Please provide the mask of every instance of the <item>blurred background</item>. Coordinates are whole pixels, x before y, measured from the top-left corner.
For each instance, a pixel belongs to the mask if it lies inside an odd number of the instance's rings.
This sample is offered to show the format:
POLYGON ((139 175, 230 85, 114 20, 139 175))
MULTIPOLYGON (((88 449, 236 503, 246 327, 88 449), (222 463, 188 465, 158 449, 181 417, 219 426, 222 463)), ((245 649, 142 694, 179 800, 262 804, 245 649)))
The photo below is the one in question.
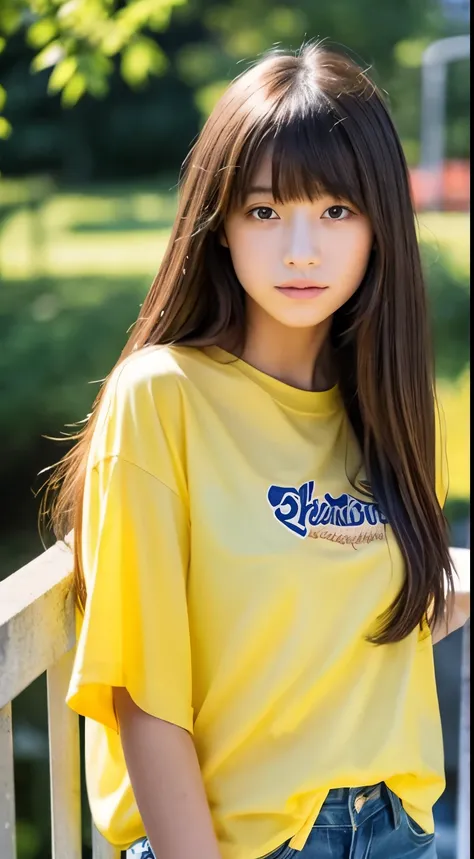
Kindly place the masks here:
MULTIPOLYGON (((0 0, 0 432, 0 478, 8 501, 1 517, 0 580, 43 551, 37 528, 39 473, 68 449, 47 437, 63 437, 88 414, 100 381, 114 364, 158 266, 175 213, 178 167, 226 83, 274 44, 296 50, 305 39, 324 38, 360 59, 387 94, 411 171, 436 344, 438 391, 447 426, 450 489, 446 508, 453 546, 468 546, 469 502, 468 400, 469 396, 469 77, 465 35, 469 28, 469 4, 463 0, 128 0, 0 0)), ((42 676, 13 702, 16 796, 19 859, 47 859, 51 856, 47 724, 45 682, 42 676)), ((447 790, 435 808, 440 859, 455 859, 455 845, 461 634, 455 633, 435 648, 446 755, 447 790)), ((84 859, 91 857, 88 814, 84 816, 84 859)))

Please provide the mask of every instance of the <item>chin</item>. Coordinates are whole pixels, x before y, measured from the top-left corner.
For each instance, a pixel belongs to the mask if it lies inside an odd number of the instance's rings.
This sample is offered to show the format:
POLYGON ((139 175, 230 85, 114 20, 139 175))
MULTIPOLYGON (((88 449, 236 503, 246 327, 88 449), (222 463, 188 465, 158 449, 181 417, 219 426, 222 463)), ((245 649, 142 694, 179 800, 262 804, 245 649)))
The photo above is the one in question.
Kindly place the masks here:
POLYGON ((286 327, 293 329, 304 329, 313 328, 328 320, 328 318, 333 314, 308 314, 296 313, 298 314, 279 315, 278 317, 274 317, 279 323, 286 327))

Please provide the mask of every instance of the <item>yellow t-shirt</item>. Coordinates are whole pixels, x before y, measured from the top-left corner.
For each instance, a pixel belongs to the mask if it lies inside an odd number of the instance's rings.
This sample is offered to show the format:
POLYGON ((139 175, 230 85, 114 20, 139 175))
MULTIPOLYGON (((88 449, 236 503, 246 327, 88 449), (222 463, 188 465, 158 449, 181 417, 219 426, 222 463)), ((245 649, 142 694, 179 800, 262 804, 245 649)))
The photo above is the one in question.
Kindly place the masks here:
POLYGON ((323 392, 301 391, 272 378, 218 348, 147 347, 127 358, 112 375, 103 398, 89 458, 84 503, 82 549, 88 596, 84 619, 78 612, 78 646, 66 703, 86 718, 86 767, 88 794, 95 824, 108 840, 123 849, 145 833, 126 769, 112 699, 112 686, 124 686, 143 711, 192 731, 223 859, 256 859, 291 838, 291 846, 301 851, 330 788, 385 782, 401 799, 408 813, 427 831, 433 831, 432 806, 444 789, 442 738, 430 633, 416 630, 400 643, 376 647, 364 638, 399 591, 403 577, 401 554, 380 510, 364 492, 360 453, 336 388, 323 392))

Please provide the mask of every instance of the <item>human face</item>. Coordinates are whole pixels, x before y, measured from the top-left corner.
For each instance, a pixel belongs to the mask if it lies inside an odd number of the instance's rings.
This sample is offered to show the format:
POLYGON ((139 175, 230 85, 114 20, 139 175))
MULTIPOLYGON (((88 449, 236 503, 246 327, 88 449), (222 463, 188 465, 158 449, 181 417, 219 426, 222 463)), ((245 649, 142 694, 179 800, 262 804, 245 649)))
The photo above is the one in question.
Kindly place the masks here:
POLYGON ((278 204, 273 200, 271 192, 271 162, 268 156, 257 170, 243 206, 231 212, 225 222, 222 241, 229 249, 236 274, 248 298, 248 309, 252 311, 252 304, 283 325, 292 328, 312 328, 329 319, 357 291, 366 270, 373 241, 373 232, 368 218, 349 201, 337 199, 328 194, 312 201, 308 200, 278 204), (283 284, 295 284, 287 288, 283 284))

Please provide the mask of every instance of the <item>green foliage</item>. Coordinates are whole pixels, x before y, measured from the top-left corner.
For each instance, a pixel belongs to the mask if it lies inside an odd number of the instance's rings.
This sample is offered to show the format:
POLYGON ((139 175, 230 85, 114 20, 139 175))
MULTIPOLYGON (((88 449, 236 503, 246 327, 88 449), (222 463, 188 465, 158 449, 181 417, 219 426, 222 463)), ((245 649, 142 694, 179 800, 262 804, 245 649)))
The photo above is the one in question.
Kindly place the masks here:
MULTIPOLYGON (((391 107, 410 164, 418 163, 420 128, 420 63, 423 50, 431 41, 463 30, 463 24, 455 27, 444 19, 438 0, 362 0, 331 0, 330 4, 301 0, 296 4, 283 0, 122 0, 1 0, 0 5, 0 37, 7 41, 7 49, 0 57, 0 80, 10 95, 0 125, 0 135, 11 137, 2 148, 2 170, 6 174, 53 170, 68 181, 146 175, 164 169, 176 169, 227 82, 272 46, 297 50, 306 39, 321 39, 350 51, 371 72, 380 86, 389 93, 391 107), (63 114, 60 105, 77 108, 63 114)), ((469 84, 466 63, 459 62, 449 68, 447 110, 447 157, 469 157, 469 84)))
POLYGON ((0 139, 5 139, 9 137, 11 132, 11 125, 5 117, 1 115, 7 99, 7 95, 5 90, 0 84, 0 139))
POLYGON ((429 290, 429 299, 432 312, 434 341, 436 356, 436 366, 438 377, 445 379, 456 379, 469 364, 469 337, 470 325, 469 321, 470 299, 468 275, 463 276, 454 269, 450 261, 442 251, 437 251, 431 246, 422 245, 422 251, 429 290))
POLYGON ((122 77, 132 86, 139 86, 147 80, 149 74, 162 74, 167 68, 167 60, 163 51, 152 39, 142 36, 141 38, 137 38, 123 50, 122 56, 121 67, 122 77))
POLYGON ((0 33, 6 39, 22 28, 25 32, 27 44, 36 52, 30 68, 36 72, 52 68, 47 90, 52 93, 61 92, 63 106, 73 106, 87 93, 99 98, 105 96, 108 90, 108 80, 113 70, 112 57, 120 55, 122 75, 131 87, 142 86, 151 74, 160 76, 166 67, 166 59, 162 50, 155 41, 142 35, 144 29, 159 34, 168 26, 172 8, 185 0, 130 0, 124 6, 111 0, 7 0, 0 10, 0 33))
POLYGON ((0 139, 6 139, 10 136, 12 129, 11 125, 8 120, 4 117, 0 115, 0 139))
POLYGON ((37 856, 40 843, 40 836, 37 828, 32 821, 18 820, 16 827, 17 844, 18 854, 24 859, 33 859, 37 856))
POLYGON ((3 345, 0 355, 0 376, 6 380, 6 387, 0 403, 1 436, 13 455, 19 457, 27 455, 31 445, 43 435, 57 436, 66 432, 65 426, 85 419, 99 386, 90 383, 107 375, 118 357, 127 337, 126 332, 137 317, 147 286, 143 279, 128 276, 95 278, 51 278, 3 284, 0 300, 0 339, 3 345))
MULTIPOLYGON (((441 16, 435 13, 436 5, 432 0, 385 0, 381 3, 365 0, 354 3, 349 0, 333 0, 329 3, 316 3, 312 0, 299 0, 298 4, 284 3, 274 4, 273 0, 229 0, 225 4, 208 0, 188 0, 191 11, 181 10, 183 15, 201 17, 206 27, 202 40, 183 45, 178 53, 177 64, 188 80, 193 74, 196 87, 196 101, 199 107, 208 110, 209 98, 200 98, 200 87, 208 87, 216 80, 227 80, 234 75, 229 59, 242 63, 242 70, 247 62, 273 46, 281 46, 298 49, 304 40, 322 39, 332 45, 347 50, 364 65, 370 68, 379 83, 386 88, 393 75, 397 75, 401 57, 409 55, 419 72, 422 46, 441 35, 444 25, 441 16)), ((407 94, 411 105, 419 100, 419 81, 407 94)))
POLYGON ((423 54, 430 43, 430 39, 426 38, 411 38, 402 40, 395 46, 394 55, 400 66, 404 68, 410 68, 419 69, 421 66, 423 54))

